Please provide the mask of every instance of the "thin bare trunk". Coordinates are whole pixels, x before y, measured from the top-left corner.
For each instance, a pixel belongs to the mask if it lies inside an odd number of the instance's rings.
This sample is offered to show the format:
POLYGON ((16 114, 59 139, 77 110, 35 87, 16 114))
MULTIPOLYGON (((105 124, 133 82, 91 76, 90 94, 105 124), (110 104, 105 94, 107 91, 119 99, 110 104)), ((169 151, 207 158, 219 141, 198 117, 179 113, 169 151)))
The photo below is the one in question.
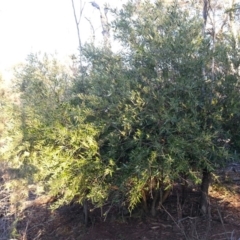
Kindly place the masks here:
POLYGON ((100 10, 100 17, 103 31, 102 32, 104 40, 104 43, 105 47, 110 48, 111 48, 110 41, 110 31, 107 15, 107 11, 104 12, 104 15, 100 10))
MULTIPOLYGON (((209 1, 207 0, 203 0, 203 8, 202 13, 203 19, 202 34, 203 38, 205 38, 206 32, 206 26, 208 17, 209 5, 209 1)), ((207 80, 206 69, 205 63, 203 63, 202 68, 202 73, 203 81, 206 81, 207 80)), ((206 94, 205 92, 204 85, 203 83, 202 92, 202 98, 204 99, 206 94)))
POLYGON ((81 21, 82 15, 84 8, 85 4, 86 3, 82 4, 82 0, 80 0, 80 5, 79 20, 77 17, 76 10, 74 2, 74 0, 72 0, 72 5, 74 16, 76 26, 78 37, 79 53, 80 66, 82 69, 82 47, 81 36, 80 29, 79 25, 81 21))
POLYGON ((231 10, 229 12, 229 22, 230 30, 232 34, 234 40, 234 44, 235 46, 233 47, 237 47, 238 44, 237 39, 237 32, 236 23, 234 17, 234 13, 235 3, 236 5, 235 0, 229 0, 229 7, 231 10))
MULTIPOLYGON (((236 5, 236 4, 235 0, 229 0, 229 25, 230 31, 232 35, 233 41, 233 52, 238 52, 238 44, 237 31, 237 27, 234 15, 234 9, 236 5)), ((236 68, 232 62, 231 65, 231 72, 235 74, 236 73, 240 74, 239 73, 239 67, 236 68)), ((230 57, 229 58, 230 60, 230 57)))
MULTIPOLYGON (((202 183, 201 188, 201 198, 200 207, 202 214, 204 214, 205 215, 208 211, 208 195, 209 181, 210 183, 209 176, 209 172, 205 169, 203 169, 202 183)), ((203 0, 203 13, 202 11, 203 16, 203 20, 202 35, 204 39, 206 36, 206 27, 209 15, 209 11, 210 5, 209 0, 203 0)), ((203 63, 202 70, 203 79, 204 81, 207 79, 206 68, 206 63, 203 63)), ((207 97, 203 89, 203 99, 207 97)), ((213 68, 214 61, 212 61, 212 66, 213 68)), ((212 96, 209 97, 212 98, 212 96)))
POLYGON ((108 11, 108 7, 105 7, 104 10, 104 15, 103 13, 100 6, 94 2, 90 2, 94 8, 98 10, 100 14, 100 19, 102 27, 102 33, 104 41, 104 46, 107 48, 111 48, 110 41, 110 29, 108 20, 107 15, 108 11))
POLYGON ((215 76, 215 56, 214 58, 216 39, 216 21, 215 17, 216 5, 216 0, 215 1, 215 5, 212 9, 212 35, 211 33, 212 39, 212 49, 213 53, 211 67, 211 87, 210 98, 210 102, 212 102, 213 96, 215 76))

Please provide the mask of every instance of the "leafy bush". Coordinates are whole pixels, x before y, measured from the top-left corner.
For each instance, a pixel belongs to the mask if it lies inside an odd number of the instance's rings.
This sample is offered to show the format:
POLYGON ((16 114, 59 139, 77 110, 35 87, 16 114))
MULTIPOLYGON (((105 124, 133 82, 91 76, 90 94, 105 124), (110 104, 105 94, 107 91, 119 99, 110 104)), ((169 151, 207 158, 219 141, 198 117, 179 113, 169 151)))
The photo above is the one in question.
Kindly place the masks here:
MULTIPOLYGON (((217 167, 225 164, 231 151, 237 150, 238 136, 234 129, 238 120, 239 95, 237 89, 239 77, 236 73, 233 77, 231 71, 212 71, 213 58, 216 66, 221 66, 227 55, 228 47, 219 49, 217 43, 214 49, 210 39, 202 34, 202 23, 198 15, 180 9, 177 5, 165 6, 158 1, 153 4, 149 2, 142 3, 137 7, 131 0, 120 12, 115 11, 116 19, 112 24, 116 38, 124 47, 123 51, 115 53, 109 49, 87 45, 82 49, 84 62, 78 77, 73 79, 65 68, 59 65, 56 60, 45 56, 41 59, 36 55, 30 55, 27 62, 17 73, 17 85, 21 93, 21 106, 18 112, 18 123, 15 130, 22 134, 17 147, 13 152, 17 157, 18 164, 28 176, 29 181, 44 183, 46 191, 61 196, 59 204, 68 203, 74 200, 83 203, 86 199, 99 206, 111 199, 112 194, 117 192, 115 201, 119 203, 126 202, 131 210, 143 200, 146 205, 150 198, 153 215, 158 202, 164 201, 158 197, 168 191, 173 183, 183 176, 189 177, 199 183, 199 173, 202 173, 202 190, 206 194, 209 182, 209 174, 217 167), (231 147, 227 146, 228 138, 232 143, 231 147)), ((227 44, 224 40, 221 44, 227 44)))

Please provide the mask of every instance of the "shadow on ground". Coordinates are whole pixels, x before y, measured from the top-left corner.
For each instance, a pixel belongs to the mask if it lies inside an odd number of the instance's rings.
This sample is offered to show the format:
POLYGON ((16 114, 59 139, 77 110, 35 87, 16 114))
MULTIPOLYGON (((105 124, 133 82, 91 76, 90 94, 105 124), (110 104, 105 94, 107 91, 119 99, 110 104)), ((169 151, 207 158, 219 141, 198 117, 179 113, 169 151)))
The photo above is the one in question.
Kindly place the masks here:
MULTIPOLYGON (((232 192, 224 188, 220 189, 217 187, 211 189, 211 219, 201 216, 195 217, 200 195, 200 192, 196 190, 189 193, 188 198, 183 206, 181 219, 179 216, 179 210, 177 206, 177 196, 173 193, 164 204, 163 209, 159 210, 155 218, 141 214, 137 211, 130 216, 124 214, 117 208, 106 205, 103 210, 103 213, 108 212, 108 214, 101 217, 100 210, 96 209, 90 213, 89 224, 86 228, 84 224, 84 217, 81 205, 75 204, 64 206, 54 211, 49 210, 50 202, 39 201, 26 209, 18 216, 15 238, 27 240, 37 239, 46 240, 110 240, 130 240, 137 239, 141 240, 168 239, 232 239, 240 239, 240 193, 235 190, 232 192)), ((226 186, 232 189, 237 186, 234 184, 226 186)))
MULTIPOLYGON (((8 180, 8 175, 2 171, 0 186, 0 240, 7 240, 11 239, 24 240, 133 240, 137 239, 141 240, 168 239, 210 240, 219 239, 235 240, 240 239, 240 182, 235 182, 231 181, 219 184, 215 184, 211 187, 210 194, 211 211, 208 217, 200 216, 198 211, 200 198, 200 192, 198 188, 189 188, 186 201, 181 207, 178 205, 180 195, 178 186, 174 187, 172 193, 154 218, 147 214, 144 214, 138 209, 130 215, 126 211, 110 204, 103 207, 102 211, 99 209, 94 209, 89 204, 89 225, 85 226, 82 206, 76 203, 69 205, 63 206, 54 211, 49 208, 55 199, 51 197, 42 195, 38 197, 28 189, 28 200, 22 209, 19 209, 19 202, 12 203, 11 196, 15 195, 20 202, 22 197, 16 191, 8 190, 5 186, 8 180)), ((19 190, 19 184, 15 188, 19 190)))

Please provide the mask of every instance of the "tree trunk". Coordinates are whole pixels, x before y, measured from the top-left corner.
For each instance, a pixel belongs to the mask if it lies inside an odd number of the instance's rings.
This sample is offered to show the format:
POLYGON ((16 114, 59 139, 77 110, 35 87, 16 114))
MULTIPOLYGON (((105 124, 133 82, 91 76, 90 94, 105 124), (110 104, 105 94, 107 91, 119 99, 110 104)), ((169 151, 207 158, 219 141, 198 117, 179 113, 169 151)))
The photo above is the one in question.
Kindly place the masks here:
POLYGON ((208 192, 211 178, 211 174, 207 169, 203 169, 202 176, 201 193, 201 197, 200 210, 203 215, 206 215, 208 212, 209 205, 208 192))
POLYGON ((84 218, 84 222, 87 227, 88 221, 88 206, 86 198, 83 203, 83 208, 84 218))

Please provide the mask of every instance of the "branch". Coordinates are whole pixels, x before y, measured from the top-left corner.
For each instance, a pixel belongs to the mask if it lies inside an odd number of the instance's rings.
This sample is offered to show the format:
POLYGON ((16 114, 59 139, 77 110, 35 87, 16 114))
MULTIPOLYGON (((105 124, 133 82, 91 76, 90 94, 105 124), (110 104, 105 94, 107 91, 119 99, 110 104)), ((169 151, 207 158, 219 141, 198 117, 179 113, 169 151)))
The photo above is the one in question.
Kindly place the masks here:
POLYGON ((93 44, 95 41, 95 30, 93 26, 91 20, 90 22, 90 18, 89 20, 86 16, 85 18, 89 23, 91 27, 92 31, 93 40, 93 44))

